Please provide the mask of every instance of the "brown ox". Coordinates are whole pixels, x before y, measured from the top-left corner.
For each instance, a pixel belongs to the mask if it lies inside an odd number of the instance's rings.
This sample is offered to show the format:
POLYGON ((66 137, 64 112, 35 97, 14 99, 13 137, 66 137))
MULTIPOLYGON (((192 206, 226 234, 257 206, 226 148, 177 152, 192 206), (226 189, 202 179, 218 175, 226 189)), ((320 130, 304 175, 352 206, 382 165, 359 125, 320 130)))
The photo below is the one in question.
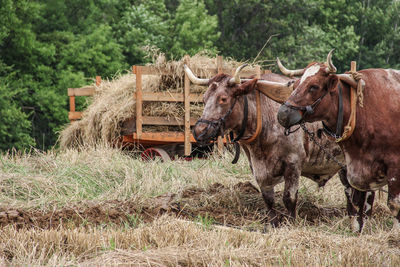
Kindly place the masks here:
MULTIPOLYGON (((275 117, 280 105, 261 93, 262 127, 261 133, 255 140, 248 144, 240 143, 247 156, 254 176, 260 188, 264 200, 270 212, 270 218, 276 217, 273 210, 274 200, 274 186, 284 181, 283 202, 291 217, 295 217, 298 187, 300 175, 310 178, 322 186, 340 169, 336 163, 326 158, 320 148, 313 143, 312 144, 301 130, 289 136, 285 136, 275 117)), ((260 77, 264 80, 250 79, 240 79, 237 71, 234 78, 224 74, 220 74, 210 79, 200 79, 194 76, 190 69, 185 66, 185 70, 192 82, 197 84, 208 85, 208 89, 204 96, 205 107, 202 116, 193 129, 194 135, 199 143, 207 143, 228 129, 232 129, 237 136, 241 132, 244 113, 244 95, 248 100, 248 118, 241 141, 252 137, 257 127, 256 116, 256 88, 260 86, 273 87, 278 83, 282 83, 283 89, 287 89, 290 79, 284 76, 273 74, 266 74, 260 77)), ((330 141, 326 137, 322 137, 321 142, 330 152, 343 160, 343 156, 338 145, 330 141)), ((350 216, 356 216, 356 211, 349 201, 351 188, 347 182, 345 171, 339 172, 342 183, 346 186, 348 199, 348 211, 350 216)), ((320 123, 308 124, 311 129, 316 130, 321 127, 320 123)), ((275 224, 276 220, 271 222, 275 224)))
MULTIPOLYGON (((346 159, 348 181, 353 187, 366 192, 363 196, 364 200, 369 197, 373 198, 374 191, 388 183, 388 205, 395 218, 394 227, 399 227, 400 211, 400 82, 400 71, 388 69, 367 69, 359 71, 365 84, 363 92, 363 108, 356 104, 356 124, 355 129, 351 136, 346 140, 339 142, 346 159)), ((339 93, 342 89, 343 120, 346 125, 350 115, 350 93, 351 87, 356 85, 355 80, 348 74, 335 74, 336 70, 331 59, 332 50, 328 55, 327 63, 311 63, 304 69, 291 72, 283 67, 283 71, 288 74, 303 75, 294 85, 295 89, 288 100, 281 107, 278 113, 278 119, 281 125, 287 128, 304 121, 308 122, 321 121, 325 124, 325 132, 335 132, 340 120, 339 107, 339 93)), ((341 135, 344 129, 342 124, 337 131, 341 135)), ((371 204, 366 204, 367 208, 372 209, 371 204)), ((363 226, 362 221, 359 227, 363 226)))

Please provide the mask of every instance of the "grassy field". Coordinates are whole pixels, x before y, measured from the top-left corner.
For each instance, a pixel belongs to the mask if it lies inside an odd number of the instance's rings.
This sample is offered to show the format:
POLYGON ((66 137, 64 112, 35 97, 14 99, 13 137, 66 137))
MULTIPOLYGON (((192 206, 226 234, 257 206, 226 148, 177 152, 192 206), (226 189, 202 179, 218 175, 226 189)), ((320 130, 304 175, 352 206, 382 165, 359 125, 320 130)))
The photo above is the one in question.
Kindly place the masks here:
MULTIPOLYGON (((323 189, 307 179, 302 179, 299 192, 298 217, 294 222, 287 222, 282 214, 282 226, 273 229, 264 222, 267 212, 244 156, 235 166, 230 163, 232 156, 228 154, 208 160, 161 162, 143 162, 130 155, 114 149, 101 148, 66 151, 35 152, 28 154, 11 153, 0 155, 0 265, 51 266, 102 266, 106 265, 183 266, 211 265, 216 266, 263 266, 267 265, 286 266, 400 266, 400 231, 391 230, 392 222, 386 203, 386 193, 377 194, 373 217, 369 219, 362 234, 352 233, 349 228, 349 220, 345 215, 345 200, 342 186, 337 178, 331 179, 323 189)), ((282 186, 277 186, 276 209, 281 214, 285 213, 281 198, 282 186)))

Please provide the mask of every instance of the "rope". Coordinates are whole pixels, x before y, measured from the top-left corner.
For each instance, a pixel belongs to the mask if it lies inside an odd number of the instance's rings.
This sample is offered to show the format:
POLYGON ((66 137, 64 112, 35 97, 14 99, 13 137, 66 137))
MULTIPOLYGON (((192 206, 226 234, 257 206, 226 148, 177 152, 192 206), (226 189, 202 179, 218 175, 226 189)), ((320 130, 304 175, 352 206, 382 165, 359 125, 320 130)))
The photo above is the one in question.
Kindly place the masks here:
POLYGON ((357 94, 358 102, 361 108, 362 106, 363 108, 363 95, 364 83, 362 79, 362 74, 356 71, 349 71, 349 72, 357 83, 357 94))

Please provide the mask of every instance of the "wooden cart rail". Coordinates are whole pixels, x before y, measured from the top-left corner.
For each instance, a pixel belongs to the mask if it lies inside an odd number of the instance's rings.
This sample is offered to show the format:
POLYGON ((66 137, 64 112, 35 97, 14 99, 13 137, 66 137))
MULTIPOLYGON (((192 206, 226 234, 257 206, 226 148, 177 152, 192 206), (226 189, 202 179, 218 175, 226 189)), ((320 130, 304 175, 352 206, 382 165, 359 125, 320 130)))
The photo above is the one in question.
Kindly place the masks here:
MULTIPOLYGON (((135 122, 136 132, 131 135, 127 135, 123 136, 123 142, 152 145, 175 143, 184 143, 184 155, 188 157, 191 153, 191 143, 195 141, 191 133, 190 127, 196 123, 196 118, 190 118, 190 102, 203 102, 203 98, 202 94, 198 94, 190 93, 190 81, 187 75, 185 74, 183 93, 157 92, 143 92, 142 83, 142 75, 157 75, 170 73, 166 69, 149 66, 132 66, 132 73, 136 75, 136 90, 134 94, 136 112, 135 122), (143 103, 147 101, 162 102, 184 102, 184 118, 171 118, 151 116, 146 116, 142 115, 143 103), (184 126, 184 132, 143 132, 143 125, 184 126)), ((68 88, 68 94, 70 101, 70 107, 69 118, 71 122, 81 118, 82 112, 75 110, 75 96, 90 96, 94 94, 95 90, 94 85, 81 88, 68 88)), ((205 70, 213 75, 224 73, 229 73, 234 74, 235 68, 226 69, 222 67, 222 56, 216 56, 216 62, 217 68, 206 68, 205 70)), ((271 71, 266 70, 262 72, 258 65, 255 71, 242 71, 240 76, 244 77, 254 75, 259 77, 261 73, 267 73, 271 71)), ((219 151, 223 150, 223 143, 227 141, 219 138, 217 142, 219 151)), ((185 56, 184 60, 186 65, 190 66, 190 56, 185 56)), ((99 86, 101 82, 101 76, 96 76, 96 85, 99 86)))
MULTIPOLYGON (((152 66, 141 66, 141 74, 144 75, 158 75, 163 74, 167 75, 171 72, 167 70, 166 69, 152 66)), ((236 68, 224 68, 220 67, 222 68, 204 68, 203 70, 208 73, 209 73, 214 76, 220 73, 227 73, 232 74, 235 72, 236 68)), ((242 70, 240 74, 243 77, 248 77, 255 74, 255 72, 254 71, 242 70)), ((264 70, 264 73, 270 73, 270 71, 268 70, 264 70)), ((132 70, 133 74, 136 74, 136 70, 134 69, 132 70)), ((195 75, 201 77, 201 75, 195 75)))

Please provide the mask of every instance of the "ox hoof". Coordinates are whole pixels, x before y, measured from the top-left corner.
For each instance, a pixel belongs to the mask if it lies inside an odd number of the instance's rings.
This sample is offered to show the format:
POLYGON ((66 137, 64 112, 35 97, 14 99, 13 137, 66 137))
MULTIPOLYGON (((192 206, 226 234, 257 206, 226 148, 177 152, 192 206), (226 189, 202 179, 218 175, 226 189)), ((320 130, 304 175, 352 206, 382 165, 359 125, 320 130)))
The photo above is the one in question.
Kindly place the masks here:
POLYGON ((265 223, 271 227, 275 228, 280 226, 281 222, 279 217, 274 210, 269 210, 266 215, 267 215, 265 219, 265 223))
POLYGON ((351 231, 355 233, 356 232, 360 232, 361 230, 360 224, 357 219, 357 217, 353 216, 350 217, 351 221, 351 231))

